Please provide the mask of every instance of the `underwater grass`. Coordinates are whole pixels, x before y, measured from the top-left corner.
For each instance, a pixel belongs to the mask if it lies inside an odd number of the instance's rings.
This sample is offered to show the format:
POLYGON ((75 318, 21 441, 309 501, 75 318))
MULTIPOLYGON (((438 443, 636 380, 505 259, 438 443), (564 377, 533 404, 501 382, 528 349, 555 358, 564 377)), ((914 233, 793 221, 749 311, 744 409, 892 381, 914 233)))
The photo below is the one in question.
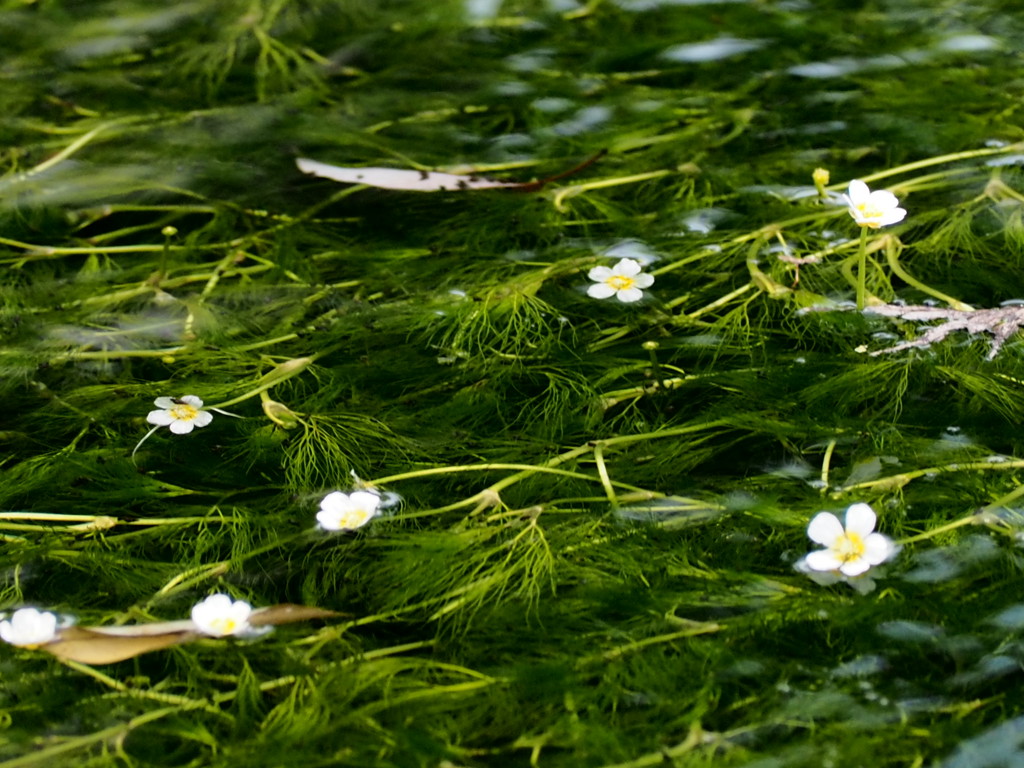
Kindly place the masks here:
MULTIPOLYGON (((1020 132, 1013 120, 1017 63, 987 47, 957 48, 919 4, 870 10, 823 2, 812 12, 761 4, 723 4, 712 24, 703 9, 655 3, 501 3, 470 18, 463 3, 217 2, 162 9, 122 0, 87 9, 57 1, 0 3, 5 176, 0 179, 0 457, 0 608, 35 605, 95 626, 176 620, 212 591, 266 606, 290 601, 340 612, 339 618, 282 626, 258 640, 208 639, 95 668, 10 645, 0 649, 1 765, 152 765, 611 766, 948 765, 1020 715, 1020 341, 1012 335, 991 355, 994 326, 925 343, 928 323, 854 311, 863 241, 840 196, 852 177, 898 194, 908 219, 863 238, 865 303, 991 309, 1020 299, 1020 132), (874 592, 816 584, 793 567, 809 551, 808 520, 864 501, 902 551, 879 571, 874 592), (342 165, 473 171, 518 182, 553 175, 608 148, 598 162, 537 192, 423 194, 341 186, 297 172, 299 154, 342 165), (315 511, 327 492, 376 489, 383 507, 365 527, 335 534, 316 527, 315 511), (636 304, 588 296, 591 269, 634 258, 656 279, 636 304), (213 422, 182 436, 146 421, 157 397, 200 396, 213 422), (699 58, 720 32, 755 45, 719 60, 699 58), (971 108, 957 121, 933 85, 941 74, 971 108)), ((996 3, 970 3, 957 18, 986 39, 1021 24, 996 3)), ((996 760, 1019 759, 1017 743, 993 738, 996 760)))

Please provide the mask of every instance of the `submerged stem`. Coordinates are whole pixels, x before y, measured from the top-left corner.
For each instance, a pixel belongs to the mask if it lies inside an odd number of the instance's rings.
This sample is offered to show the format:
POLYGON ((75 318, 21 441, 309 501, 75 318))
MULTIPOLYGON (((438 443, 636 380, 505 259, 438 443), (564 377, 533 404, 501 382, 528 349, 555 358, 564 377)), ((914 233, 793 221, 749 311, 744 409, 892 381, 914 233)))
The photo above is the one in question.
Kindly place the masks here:
POLYGON ((860 243, 858 255, 858 266, 856 296, 856 306, 858 311, 863 311, 866 304, 865 300, 866 292, 866 271, 868 227, 861 226, 861 230, 860 243))
POLYGON ((972 311, 973 307, 935 289, 914 278, 903 268, 898 259, 899 254, 902 248, 897 238, 893 236, 887 236, 885 244, 886 259, 891 270, 906 283, 931 296, 947 303, 956 310, 963 311, 972 311))

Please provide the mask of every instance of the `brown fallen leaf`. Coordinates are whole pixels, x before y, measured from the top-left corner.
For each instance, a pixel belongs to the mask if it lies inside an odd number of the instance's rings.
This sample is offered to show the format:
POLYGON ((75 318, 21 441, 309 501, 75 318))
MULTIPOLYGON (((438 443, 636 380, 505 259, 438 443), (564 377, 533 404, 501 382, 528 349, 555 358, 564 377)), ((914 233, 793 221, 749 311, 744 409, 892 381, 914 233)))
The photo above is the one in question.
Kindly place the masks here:
POLYGON ((142 625, 135 627, 101 628, 73 627, 65 628, 59 632, 56 640, 39 648, 60 658, 87 664, 108 664, 136 657, 142 654, 190 641, 199 637, 191 622, 192 629, 158 632, 140 631, 136 634, 110 633, 109 629, 126 630, 150 630, 152 625, 142 625))
POLYGON ((280 604, 255 610, 250 614, 249 623, 253 626, 272 626, 316 619, 337 617, 343 615, 338 612, 315 607, 295 604, 280 604))
MULTIPOLYGON (((107 664, 130 659, 149 652, 160 650, 208 636, 201 633, 191 619, 134 625, 102 627, 68 627, 58 630, 55 639, 38 648, 60 658, 86 664, 107 664)), ((250 614, 249 623, 252 627, 268 627, 303 621, 341 616, 338 612, 315 607, 295 604, 280 604, 255 610, 250 614)))

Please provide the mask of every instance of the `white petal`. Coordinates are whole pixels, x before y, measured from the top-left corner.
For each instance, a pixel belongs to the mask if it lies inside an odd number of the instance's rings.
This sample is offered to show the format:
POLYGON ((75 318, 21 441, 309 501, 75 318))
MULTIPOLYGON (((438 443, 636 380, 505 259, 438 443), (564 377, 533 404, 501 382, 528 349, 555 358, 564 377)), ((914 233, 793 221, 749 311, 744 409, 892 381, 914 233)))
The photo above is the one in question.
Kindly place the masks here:
POLYGON ((193 421, 188 421, 174 420, 169 426, 170 431, 175 434, 187 434, 191 432, 195 426, 193 421))
POLYGON ((226 613, 233 619, 241 625, 247 625, 252 611, 251 605, 245 601, 240 600, 234 602, 226 613))
POLYGON ((334 531, 341 530, 342 526, 342 514, 335 510, 329 510, 323 509, 317 513, 316 518, 320 526, 324 529, 330 531, 334 531))
POLYGON ((223 636, 233 634, 240 634, 249 630, 248 618, 251 613, 251 607, 246 601, 234 601, 226 594, 216 594, 210 596, 203 601, 192 607, 191 618, 197 629, 205 634, 216 636, 223 636))
POLYGON ((879 190, 871 193, 869 197, 869 204, 871 208, 880 210, 893 209, 898 206, 899 202, 893 193, 886 190, 879 190))
POLYGON ((875 513, 870 506, 864 503, 857 503, 850 506, 847 510, 845 517, 845 530, 856 533, 863 538, 871 534, 875 527, 877 518, 875 513))
POLYGON ((820 512, 813 518, 808 526, 807 533, 810 539, 819 544, 829 547, 845 533, 843 526, 835 515, 827 512, 820 512))
POLYGON ((847 194, 849 201, 854 205, 858 205, 865 201, 870 196, 870 191, 866 183, 858 179, 854 179, 850 183, 847 194))
POLYGON ((154 404, 159 408, 164 409, 168 409, 172 408, 176 404, 173 398, 169 397, 159 397, 155 399, 154 404))
POLYGON ((32 646, 45 644, 50 642, 54 639, 56 634, 57 618, 55 614, 32 608, 23 608, 14 612, 10 620, 0 622, 0 638, 11 644, 23 646, 32 646))
POLYGON ((191 422, 197 427, 204 427, 210 424, 213 419, 213 415, 208 411, 199 411, 191 422))
POLYGON ((214 616, 229 613, 235 601, 229 595, 221 593, 217 593, 209 596, 193 607, 193 614, 197 611, 204 615, 214 616))
POLYGON ((186 395, 179 398, 180 401, 189 405, 191 405, 198 409, 203 406, 203 401, 199 397, 192 395, 186 395))
POLYGON ((642 268, 640 264, 635 260, 627 258, 623 258, 612 268, 612 272, 619 275, 632 276, 639 274, 642 268))
POLYGON ((845 579, 836 570, 826 571, 817 571, 811 568, 807 563, 806 555, 794 564, 796 570, 808 576, 811 580, 820 585, 829 586, 845 579))
POLYGON ((628 303, 636 302, 643 298, 643 292, 638 288, 634 287, 617 291, 617 297, 620 301, 628 303))
POLYGON ((595 281, 602 282, 610 278, 613 274, 612 270, 606 266, 595 266, 588 273, 588 278, 595 281))
POLYGON ((202 617, 218 615, 228 610, 233 602, 228 594, 218 593, 209 596, 192 607, 192 617, 195 621, 197 614, 202 617))
POLYGON ((170 426, 175 420, 167 410, 155 410, 148 413, 146 419, 148 423, 158 426, 170 426))
POLYGON ((322 499, 320 505, 322 510, 336 514, 351 507, 351 503, 348 495, 338 491, 330 493, 322 499))
POLYGON ((638 274, 634 279, 635 286, 639 288, 647 288, 651 286, 655 280, 654 276, 649 274, 638 274))
POLYGON ((839 569, 842 574, 852 577, 866 572, 872 566, 864 557, 853 560, 850 560, 840 565, 839 569))
POLYGON ((895 208, 887 212, 882 218, 881 225, 885 226, 897 223, 903 220, 907 214, 907 210, 900 208, 895 208))
POLYGON ((610 297, 616 293, 615 289, 604 283, 596 283, 588 288, 587 293, 590 297, 598 299, 605 299, 610 297))
POLYGON ((357 508, 366 510, 372 515, 377 514, 378 508, 381 500, 378 494, 368 491, 354 491, 349 498, 353 505, 357 508))
POLYGON ((893 543, 888 537, 878 533, 873 533, 864 538, 865 550, 863 557, 870 565, 877 565, 882 563, 891 557, 895 550, 893 543))
POLYGON ((825 572, 837 570, 843 563, 832 554, 830 550, 820 550, 809 553, 805 556, 804 561, 811 570, 825 572))

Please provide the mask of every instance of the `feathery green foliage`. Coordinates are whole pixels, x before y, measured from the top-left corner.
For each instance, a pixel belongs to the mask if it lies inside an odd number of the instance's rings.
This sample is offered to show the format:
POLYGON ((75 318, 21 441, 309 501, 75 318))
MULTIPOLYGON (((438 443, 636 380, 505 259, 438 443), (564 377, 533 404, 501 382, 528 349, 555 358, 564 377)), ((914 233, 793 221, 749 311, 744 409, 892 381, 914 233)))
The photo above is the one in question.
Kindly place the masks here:
POLYGON ((1011 335, 993 357, 987 333, 957 329, 926 348, 927 323, 854 310, 862 243, 840 195, 853 177, 895 192, 910 213, 900 226, 869 232, 864 249, 867 303, 981 309, 1018 304, 1024 291, 1018 60, 1005 54, 1024 29, 1005 3, 979 0, 950 9, 917 0, 869 5, 724 3, 709 8, 672 2, 229 0, 155 6, 137 0, 0 0, 2 169, 0 180, 0 610, 33 604, 92 626, 183 618, 207 593, 225 592, 258 606, 300 602, 340 612, 336 620, 286 625, 256 639, 208 639, 97 668, 9 645, 0 648, 1 766, 62 765, 603 766, 1001 765, 1020 761, 1019 727, 1021 484, 1021 340, 1011 335), (807 521, 857 502, 870 503, 903 552, 875 572, 875 591, 818 585, 793 568, 809 548, 807 521), (340 165, 461 171, 517 181, 550 177, 606 150, 597 162, 540 190, 419 193, 340 185, 298 173, 298 155, 340 165), (326 493, 371 488, 382 496, 381 514, 356 532, 322 531, 314 516, 326 493), (587 296, 590 269, 634 257, 656 281, 635 304, 587 296), (214 422, 183 436, 146 422, 156 397, 200 396, 214 422), (830 171, 832 184, 811 182, 816 166, 830 171))

